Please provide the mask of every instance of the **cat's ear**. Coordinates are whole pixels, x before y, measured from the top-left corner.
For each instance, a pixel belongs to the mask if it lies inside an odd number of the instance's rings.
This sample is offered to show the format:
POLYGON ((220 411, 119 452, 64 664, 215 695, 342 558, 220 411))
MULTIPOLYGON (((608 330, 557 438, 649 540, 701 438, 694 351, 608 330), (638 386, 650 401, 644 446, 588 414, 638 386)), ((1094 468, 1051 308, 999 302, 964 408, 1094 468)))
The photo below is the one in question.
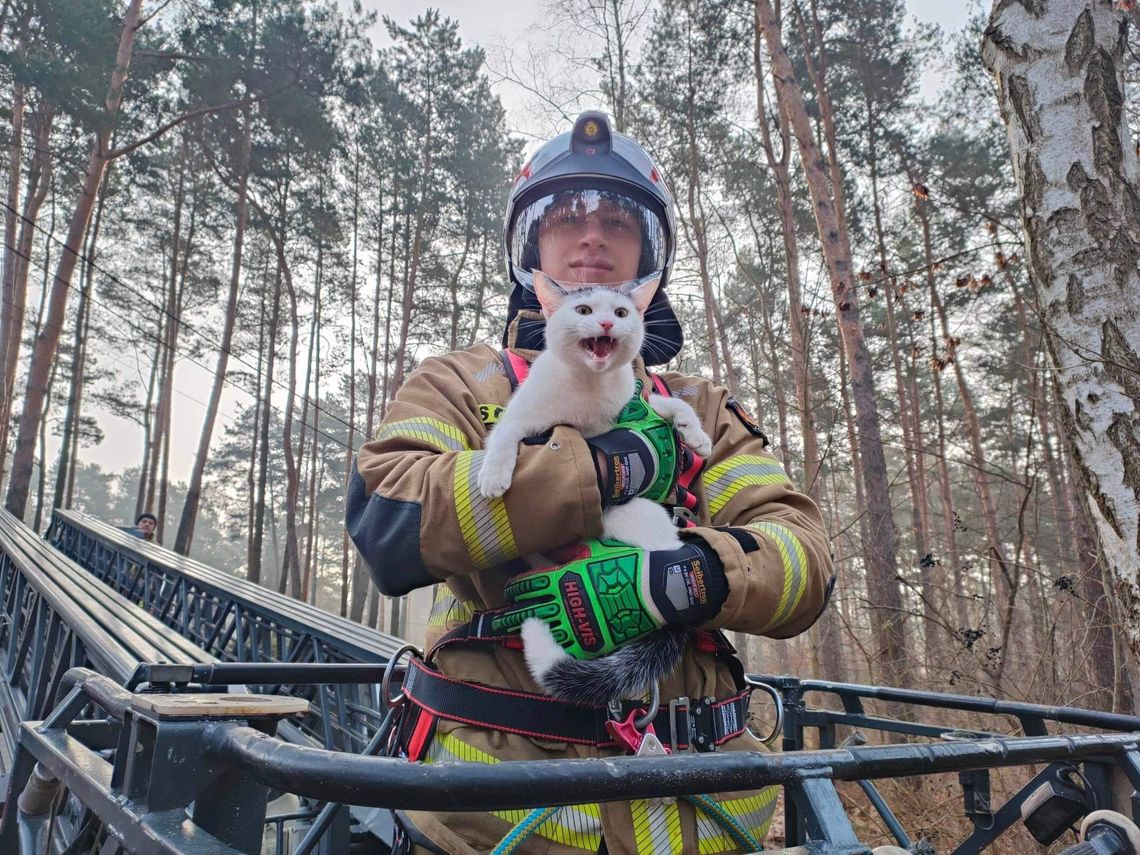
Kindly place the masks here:
POLYGON ((660 278, 653 278, 633 287, 623 290, 633 301, 639 313, 644 316, 660 284, 660 278))
POLYGON ((531 273, 535 293, 542 308, 544 316, 548 318, 563 304, 568 292, 560 286, 552 279, 541 271, 535 270, 531 273))

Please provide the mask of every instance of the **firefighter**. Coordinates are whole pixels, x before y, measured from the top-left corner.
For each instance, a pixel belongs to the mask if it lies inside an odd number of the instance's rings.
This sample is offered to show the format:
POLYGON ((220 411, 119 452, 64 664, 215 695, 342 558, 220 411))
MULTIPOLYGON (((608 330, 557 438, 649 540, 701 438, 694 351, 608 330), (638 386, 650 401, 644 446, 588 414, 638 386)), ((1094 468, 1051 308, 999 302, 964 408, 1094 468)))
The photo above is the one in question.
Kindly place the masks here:
MULTIPOLYGON (((653 726, 662 743, 675 752, 762 749, 746 726, 749 689, 722 629, 786 639, 806 630, 823 611, 833 581, 831 559, 820 513, 811 500, 793 487, 757 424, 726 390, 700 377, 648 371, 678 355, 684 338, 665 291, 675 253, 675 205, 659 170, 640 144, 610 128, 606 114, 590 111, 533 155, 514 183, 506 211, 505 248, 512 289, 502 351, 485 344, 425 360, 405 380, 373 440, 364 445, 355 462, 346 503, 346 526, 377 586, 390 597, 435 585, 426 656, 409 661, 400 747, 409 760, 427 763, 580 758, 634 753, 637 746, 606 722, 629 721, 647 702, 633 698, 619 709, 575 707, 545 700, 527 670, 517 638, 518 625, 535 607, 532 583, 513 601, 503 592, 514 577, 532 567, 523 557, 544 554, 551 583, 570 571, 588 577, 605 506, 647 494, 671 508, 701 584, 685 603, 646 610, 698 628, 681 665, 661 687, 653 726), (684 397, 696 410, 715 445, 706 461, 682 447, 656 448, 661 433, 622 426, 589 441, 565 425, 521 443, 512 486, 502 498, 484 499, 476 488, 484 439, 543 344, 543 317, 531 283, 536 269, 559 280, 604 284, 657 278, 661 284, 646 314, 647 338, 634 370, 645 389, 684 397), (602 197, 638 218, 640 239, 628 257, 622 248, 579 244, 542 242, 540 223, 570 198, 589 206, 602 197), (671 472, 656 471, 657 459, 679 460, 671 472)), ((510 835, 524 841, 516 851, 554 853, 751 852, 764 837, 775 809, 775 788, 757 792, 712 794, 700 798, 572 805, 532 823, 535 814, 523 810, 399 815, 405 852, 487 853, 510 835)), ((660 561, 631 549, 634 599, 663 590, 660 561)), ((565 618, 568 605, 557 596, 545 597, 546 613, 565 618)), ((605 629, 606 613, 598 608, 588 618, 605 629)), ((581 637, 566 646, 582 656, 581 637)), ((571 635, 581 616, 563 621, 571 635)))

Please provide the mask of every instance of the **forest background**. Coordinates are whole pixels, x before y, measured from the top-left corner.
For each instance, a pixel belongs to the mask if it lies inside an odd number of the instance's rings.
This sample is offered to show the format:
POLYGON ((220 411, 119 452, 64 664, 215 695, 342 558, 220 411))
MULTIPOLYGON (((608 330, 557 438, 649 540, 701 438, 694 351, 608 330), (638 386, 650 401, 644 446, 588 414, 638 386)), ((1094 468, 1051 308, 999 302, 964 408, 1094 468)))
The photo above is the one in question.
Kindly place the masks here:
MULTIPOLYGON (((379 597, 342 529, 347 466, 408 374, 424 356, 499 338, 508 292, 500 245, 505 193, 536 139, 566 128, 580 109, 602 107, 657 158, 679 201, 678 264, 669 289, 689 339, 674 367, 723 383, 757 415, 791 478, 821 504, 841 579, 829 608, 812 632, 792 641, 740 640, 750 668, 1134 712, 1140 683, 1095 522, 1090 517, 1027 261, 1016 180, 994 78, 981 58, 989 8, 973 5, 956 32, 917 22, 901 0, 548 0, 531 40, 487 49, 464 42, 463 25, 429 9, 410 20, 381 19, 358 4, 286 0, 4 0, 0 13, 0 84, 6 153, 0 376, 0 470, 7 508, 42 531, 54 507, 73 507, 125 526, 143 509, 157 513, 159 540, 178 551, 330 610, 411 638, 423 632, 428 600, 379 597), (102 443, 121 442, 137 462, 117 472, 88 462, 102 443)), ((1116 72, 1130 82, 1140 69, 1128 27, 1116 72)), ((1127 100, 1120 121, 1133 160, 1138 117, 1127 100)), ((1136 4, 1115 4, 1122 25, 1136 4)))

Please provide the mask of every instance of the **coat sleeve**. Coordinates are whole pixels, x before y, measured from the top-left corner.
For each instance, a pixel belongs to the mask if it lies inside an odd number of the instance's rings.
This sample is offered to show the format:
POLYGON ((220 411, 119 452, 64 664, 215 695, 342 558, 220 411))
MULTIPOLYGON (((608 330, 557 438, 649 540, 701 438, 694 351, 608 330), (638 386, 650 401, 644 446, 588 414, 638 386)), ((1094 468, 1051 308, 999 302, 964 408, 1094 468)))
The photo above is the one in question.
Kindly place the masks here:
MULTIPOLYGON (((486 430, 478 415, 480 404, 457 354, 425 360, 403 384, 374 438, 362 447, 353 465, 346 503, 346 527, 379 589, 387 595, 401 595, 416 588, 509 562, 519 556, 560 546, 570 541, 601 535, 601 504, 594 462, 585 442, 576 430, 559 425, 547 439, 522 443, 511 487, 502 498, 483 499, 477 487, 486 430)), ((508 396, 504 377, 501 401, 508 396)))
POLYGON ((780 462, 765 449, 766 441, 756 426, 720 386, 708 396, 708 407, 716 412, 710 433, 715 445, 701 477, 712 525, 689 530, 709 544, 722 560, 729 587, 727 599, 712 624, 721 628, 780 638, 795 636, 810 627, 821 614, 834 583, 832 558, 821 514, 812 499, 794 489, 780 462))

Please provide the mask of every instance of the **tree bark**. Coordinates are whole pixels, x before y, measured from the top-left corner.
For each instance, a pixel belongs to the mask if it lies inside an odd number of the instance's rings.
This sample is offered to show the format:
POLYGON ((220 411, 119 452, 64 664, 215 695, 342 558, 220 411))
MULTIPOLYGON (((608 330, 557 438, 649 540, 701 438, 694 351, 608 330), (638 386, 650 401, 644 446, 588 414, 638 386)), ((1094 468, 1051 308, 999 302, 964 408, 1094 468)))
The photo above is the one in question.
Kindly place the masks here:
POLYGON ((21 519, 26 508, 30 479, 35 453, 35 443, 47 388, 47 379, 57 351, 70 286, 80 247, 93 209, 97 191, 107 164, 107 150, 129 69, 136 33, 139 26, 142 0, 131 0, 124 16, 121 35, 105 101, 105 120, 96 133, 87 168, 51 289, 47 317, 33 349, 15 448, 6 504, 7 509, 21 519))
MULTIPOLYGON (((266 501, 267 491, 272 492, 273 486, 269 477, 269 430, 272 419, 272 393, 276 360, 276 352, 280 322, 280 303, 283 268, 280 256, 276 259, 266 351, 265 371, 259 404, 260 408, 258 446, 258 467, 251 560, 247 568, 247 580, 260 584, 262 580, 262 550, 266 517, 266 501)), ((271 524, 276 525, 276 515, 270 506, 269 517, 271 524)), ((273 563, 273 570, 280 573, 283 569, 276 559, 273 563)), ((277 548, 277 533, 273 531, 271 540, 273 548, 277 548)), ((270 505, 274 504, 270 494, 270 505)))
POLYGON ((91 292, 94 286, 94 266, 103 211, 105 205, 107 181, 101 187, 92 226, 87 240, 85 268, 83 272, 72 349, 72 359, 67 408, 65 414, 53 496, 53 508, 70 507, 70 498, 68 486, 73 480, 72 475, 76 462, 77 441, 79 432, 82 394, 86 364, 86 334, 89 323, 91 292))
POLYGON ((302 416, 302 440, 306 428, 308 407, 310 399, 310 371, 314 376, 313 381, 314 390, 313 395, 312 430, 308 484, 306 541, 300 600, 310 602, 315 564, 314 544, 316 531, 319 524, 319 512, 316 501, 317 474, 319 461, 318 448, 320 409, 320 372, 321 274, 320 250, 318 256, 318 272, 314 287, 314 312, 310 332, 310 350, 305 387, 305 409, 302 416))
POLYGON ((983 59, 998 81, 1000 108, 1007 127, 1029 253, 1029 265, 1061 401, 1064 426, 1082 482, 1086 507, 1114 582, 1132 654, 1140 658, 1140 406, 1140 275, 1140 168, 1123 113, 1123 57, 1126 35, 1123 13, 1110 4, 1057 0, 1037 0, 1030 9, 1011 3, 996 3, 983 42, 983 59))
POLYGON ((773 78, 783 101, 783 108, 796 139, 811 197, 834 300, 842 341, 848 356, 852 395, 855 407, 867 505, 869 537, 866 547, 868 588, 873 607, 878 611, 875 622, 879 664, 887 681, 904 686, 910 683, 910 661, 905 634, 905 614, 899 589, 896 556, 897 535, 891 513, 890 497, 870 358, 863 335, 856 289, 852 280, 851 252, 846 231, 837 219, 842 186, 830 183, 813 136, 803 94, 796 80, 770 0, 754 0, 773 67, 773 78))
POLYGON ((243 242, 248 212, 248 185, 252 128, 252 120, 247 108, 243 113, 243 128, 239 168, 235 231, 230 282, 223 324, 223 331, 217 365, 181 518, 174 546, 175 551, 185 555, 190 552, 201 495, 204 472, 226 375, 236 319, 237 305, 241 274, 243 242))
MULTIPOLYGON (((258 466, 261 430, 261 392, 265 360, 266 310, 265 288, 262 287, 259 292, 257 363, 252 392, 254 403, 252 408, 253 414, 253 422, 250 432, 249 454, 246 472, 246 576, 248 580, 255 566, 260 568, 261 542, 257 533, 257 516, 258 466), (256 553, 258 557, 255 562, 255 538, 257 543, 256 553)), ((265 281, 264 273, 261 280, 265 281)))
MULTIPOLYGON (((879 184, 879 157, 876 130, 877 119, 870 99, 865 99, 867 114, 867 156, 870 179, 874 231, 885 298, 885 319, 899 411, 899 420, 902 430, 903 454, 910 489, 911 523, 915 563, 919 563, 927 551, 927 535, 922 507, 925 491, 919 484, 920 472, 916 459, 917 445, 913 436, 912 407, 917 408, 917 402, 910 401, 907 385, 904 381, 901 352, 896 324, 895 309, 897 277, 891 275, 882 217, 879 184)), ((924 637, 929 624, 924 623, 924 637)))
MULTIPOLYGON (((186 140, 183 136, 179 149, 176 185, 174 191, 174 203, 170 257, 170 274, 166 292, 162 332, 163 354, 158 400, 155 415, 156 429, 152 433, 150 453, 151 474, 144 506, 147 511, 155 511, 162 452, 168 438, 173 392, 173 376, 178 330, 179 287, 183 246, 182 230, 186 191, 187 149, 186 140)), ((162 516, 158 515, 155 538, 161 542, 162 516)))
MULTIPOLYGON (((355 454, 356 374, 357 299, 357 282, 354 274, 350 281, 350 323, 348 351, 349 357, 349 389, 348 428, 344 466, 343 491, 347 495, 355 454)), ((340 616, 347 617, 349 609, 350 581, 350 564, 357 551, 352 547, 346 527, 342 532, 341 555, 340 616)), ((410 312, 410 305, 406 310, 410 312)))
MULTIPOLYGON (((369 440, 374 436, 376 399, 378 390, 377 374, 379 354, 380 300, 382 281, 384 237, 383 224, 383 188, 382 183, 379 189, 379 214, 377 218, 375 283, 371 311, 371 342, 369 350, 368 385, 368 394, 365 415, 365 435, 369 440)), ((364 617, 365 593, 369 610, 368 625, 374 623, 378 606, 377 591, 371 581, 368 573, 364 572, 362 563, 358 560, 356 564, 357 573, 354 581, 353 620, 361 621, 364 617)), ((455 340, 457 320, 453 314, 452 329, 453 341, 455 340)), ((465 245, 464 254, 465 259, 467 250, 465 245)))
MULTIPOLYGON (((23 160, 23 134, 26 96, 24 84, 17 80, 13 84, 13 94, 10 114, 11 140, 9 151, 6 205, 4 217, 4 258, 2 288, 2 301, 0 305, 0 381, 3 385, 0 389, 0 480, 2 478, 8 443, 8 436, 19 348, 22 336, 23 312, 26 299, 26 286, 19 295, 15 286, 15 271, 21 260, 16 248, 19 194, 23 160)), ((17 54, 26 53, 25 39, 21 39, 17 54)))
POLYGON ((818 502, 821 489, 819 473, 821 463, 811 390, 809 339, 809 314, 803 305, 801 293, 798 238, 795 224, 790 173, 791 133, 777 93, 777 105, 772 117, 780 138, 780 155, 776 154, 770 130, 761 49, 763 35, 758 16, 754 20, 753 60, 755 69, 757 96, 757 119, 761 134, 762 146, 776 189, 776 209, 779 216, 784 250, 788 296, 788 319, 792 357, 792 371, 800 417, 804 465, 803 486, 810 496, 818 502))

